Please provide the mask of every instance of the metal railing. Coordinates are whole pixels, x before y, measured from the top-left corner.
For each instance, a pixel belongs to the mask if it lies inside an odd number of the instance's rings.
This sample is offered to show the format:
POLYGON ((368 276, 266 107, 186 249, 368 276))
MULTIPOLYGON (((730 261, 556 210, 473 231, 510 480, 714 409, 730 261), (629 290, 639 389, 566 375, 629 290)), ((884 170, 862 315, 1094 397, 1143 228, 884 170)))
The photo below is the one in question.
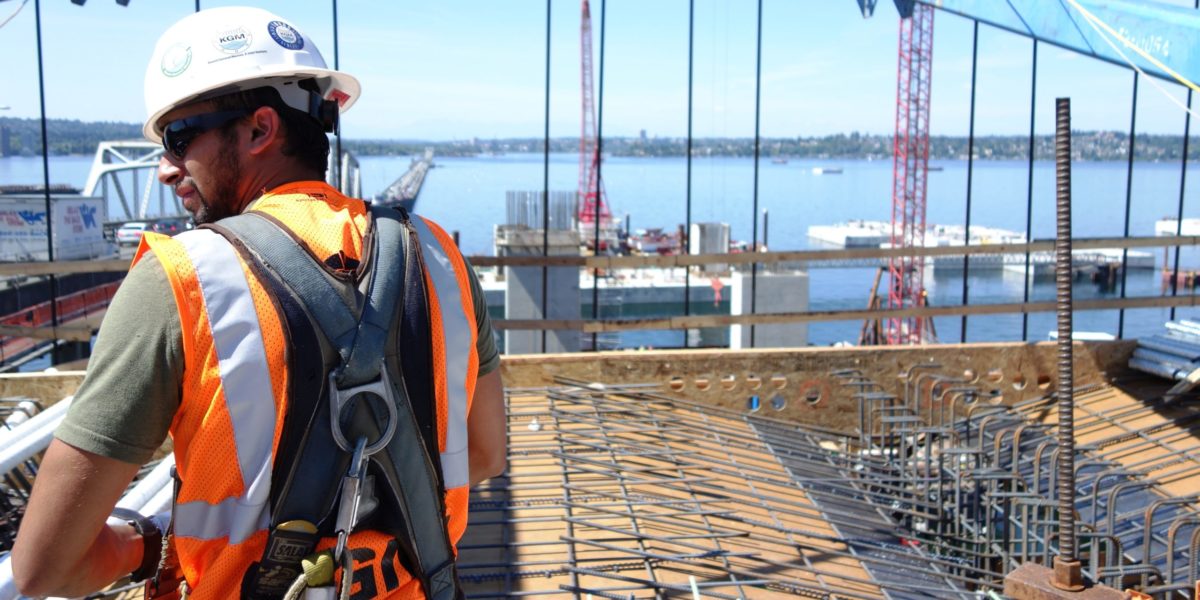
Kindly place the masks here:
MULTIPOLYGON (((933 257, 1020 254, 1054 250, 1054 241, 1037 241, 1023 244, 995 244, 968 246, 909 248, 864 248, 724 254, 625 256, 476 256, 468 258, 475 267, 571 267, 592 270, 659 268, 687 268, 712 264, 725 264, 734 266, 785 263, 807 267, 820 262, 887 258, 897 256, 933 257)), ((641 330, 682 330, 706 327, 916 317, 1013 314, 1025 314, 1054 311, 1054 301, 1022 302, 943 306, 925 306, 886 310, 875 309, 755 313, 736 315, 684 315, 643 318, 541 319, 494 319, 493 324, 497 330, 573 330, 589 333, 641 330)), ((58 275, 99 272, 120 272, 129 268, 126 260, 74 261, 0 264, 0 277, 18 275, 58 275)), ((1200 306, 1200 296, 1193 294, 1082 300, 1075 303, 1075 310, 1093 310, 1200 306)), ((1200 236, 1149 236, 1121 238, 1083 238, 1072 241, 1075 249, 1125 249, 1134 248, 1200 246, 1200 236)), ((61 326, 52 329, 0 325, 0 335, 55 339, 87 340, 93 331, 86 326, 61 326)))

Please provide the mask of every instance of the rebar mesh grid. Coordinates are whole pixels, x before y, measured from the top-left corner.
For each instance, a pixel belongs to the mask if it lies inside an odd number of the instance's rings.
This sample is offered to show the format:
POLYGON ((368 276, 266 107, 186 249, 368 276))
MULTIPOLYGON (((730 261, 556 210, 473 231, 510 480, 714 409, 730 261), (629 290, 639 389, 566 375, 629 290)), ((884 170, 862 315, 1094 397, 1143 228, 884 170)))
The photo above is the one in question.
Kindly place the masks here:
POLYGON ((490 481, 474 491, 468 534, 460 544, 459 571, 470 598, 489 598, 542 595, 563 597, 644 598, 686 597, 723 598, 813 597, 818 598, 974 598, 963 583, 969 578, 949 576, 945 562, 910 544, 883 510, 892 502, 861 501, 857 511, 846 511, 846 503, 867 493, 839 473, 852 467, 848 458, 829 449, 845 446, 845 440, 752 415, 741 415, 659 395, 652 386, 565 383, 562 387, 508 390, 510 460, 507 476, 490 481))

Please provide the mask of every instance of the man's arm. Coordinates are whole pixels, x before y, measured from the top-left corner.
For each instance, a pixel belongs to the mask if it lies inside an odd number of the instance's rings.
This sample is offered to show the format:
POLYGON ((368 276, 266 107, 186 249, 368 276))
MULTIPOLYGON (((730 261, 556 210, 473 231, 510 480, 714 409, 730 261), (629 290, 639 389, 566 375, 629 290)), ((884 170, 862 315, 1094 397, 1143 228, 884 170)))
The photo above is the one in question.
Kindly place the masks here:
POLYGON ((504 472, 507 460, 507 426, 505 412, 503 388, 499 367, 492 371, 479 377, 475 389, 467 422, 468 432, 470 480, 471 486, 504 472))
POLYGON ((75 597, 96 591, 136 569, 142 561, 142 538, 128 525, 107 526, 105 522, 121 495, 139 470, 137 465, 87 452, 55 439, 51 443, 43 459, 12 553, 14 581, 22 595, 37 597, 53 595, 75 597))
POLYGON ((179 403, 179 383, 183 373, 182 332, 166 273, 152 254, 148 254, 131 269, 114 297, 99 332, 85 378, 44 457, 12 554, 15 580, 23 595, 79 596, 99 589, 139 567, 142 557, 142 540, 128 524, 106 526, 105 520, 139 468, 163 442, 179 403))

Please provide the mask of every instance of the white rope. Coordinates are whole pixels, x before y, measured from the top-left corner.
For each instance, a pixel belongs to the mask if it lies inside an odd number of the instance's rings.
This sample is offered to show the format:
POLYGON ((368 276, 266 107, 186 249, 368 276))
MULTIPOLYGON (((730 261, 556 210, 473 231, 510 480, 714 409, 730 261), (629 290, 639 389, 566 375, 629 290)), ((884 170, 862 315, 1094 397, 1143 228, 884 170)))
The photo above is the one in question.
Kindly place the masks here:
POLYGON ((1153 85, 1165 97, 1184 111, 1193 116, 1198 116, 1195 112, 1162 86, 1155 77, 1150 77, 1114 43, 1106 31, 1102 30, 1102 26, 1121 40, 1123 44, 1137 51, 1144 57, 1161 68, 1177 80, 1181 84, 1194 90, 1198 89, 1196 85, 1146 54, 1129 41, 1114 31, 1096 16, 1082 8, 1075 0, 1067 0, 1071 5, 1078 10, 1085 20, 1095 31, 1099 37, 1131 67, 1153 85))
POLYGON ((3 22, 0 22, 0 28, 5 26, 17 16, 25 6, 29 0, 23 0, 21 4, 15 9, 13 13, 8 16, 3 22))

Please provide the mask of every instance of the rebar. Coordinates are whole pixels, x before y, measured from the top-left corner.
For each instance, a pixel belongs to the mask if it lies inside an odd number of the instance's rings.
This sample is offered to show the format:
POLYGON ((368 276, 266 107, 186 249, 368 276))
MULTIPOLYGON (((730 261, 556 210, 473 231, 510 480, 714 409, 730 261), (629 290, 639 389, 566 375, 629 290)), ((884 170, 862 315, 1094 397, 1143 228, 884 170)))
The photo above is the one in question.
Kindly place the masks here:
POLYGON ((885 388, 852 371, 830 374, 844 380, 847 403, 873 408, 858 415, 864 431, 833 431, 669 396, 653 386, 573 381, 557 387, 507 389, 509 473, 472 489, 470 530, 459 546, 459 569, 472 597, 489 598, 563 594, 563 590, 649 598, 687 594, 687 577, 696 577, 706 597, 757 597, 767 590, 845 598, 875 598, 885 591, 942 598, 968 598, 1001 588, 1004 574, 1025 560, 1060 561, 1063 478, 1074 478, 1081 522, 1075 532, 1083 577, 1111 582, 1123 575, 1174 578, 1161 585, 1147 578, 1141 588, 1175 600, 1184 594, 1173 587, 1196 558, 1196 504, 1185 488, 1200 472, 1195 430, 1200 422, 1200 406, 1166 404, 1160 397, 1144 403, 1102 383, 1072 388, 1011 405, 973 403, 966 416, 953 421, 921 404, 958 390, 929 388, 928 383, 955 385, 946 369, 912 371, 906 395, 903 380, 890 382, 899 396, 880 393, 873 401, 854 391, 885 388), (1052 406, 1057 394, 1073 397, 1074 432, 1084 440, 1067 453, 1057 443, 1052 406), (1069 475, 1063 468, 1068 456, 1074 457, 1069 475))
POLYGON ((1075 577, 1057 568, 1055 572, 1055 584, 1066 589, 1079 586, 1075 523, 1074 437, 1072 297, 1071 210, 1071 155, 1070 98, 1057 98, 1056 103, 1056 209, 1057 231, 1055 247, 1057 292, 1056 297, 1058 340, 1058 443, 1060 452, 1057 476, 1059 508, 1058 531, 1061 562, 1073 566, 1075 577))

